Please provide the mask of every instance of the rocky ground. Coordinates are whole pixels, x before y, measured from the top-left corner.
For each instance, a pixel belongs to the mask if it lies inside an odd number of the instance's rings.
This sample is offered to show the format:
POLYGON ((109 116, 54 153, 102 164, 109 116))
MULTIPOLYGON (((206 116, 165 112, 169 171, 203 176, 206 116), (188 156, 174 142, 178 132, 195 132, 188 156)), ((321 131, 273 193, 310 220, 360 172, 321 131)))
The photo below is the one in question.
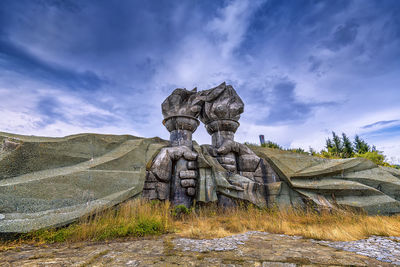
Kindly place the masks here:
POLYGON ((0 266, 319 266, 323 265, 334 266, 389 266, 400 265, 400 238, 392 238, 372 237, 368 239, 351 242, 335 242, 319 241, 288 236, 258 232, 250 232, 223 238, 208 240, 197 240, 181 238, 170 235, 150 239, 138 240, 130 240, 95 243, 79 243, 44 246, 25 246, 16 249, 0 252, 0 266))

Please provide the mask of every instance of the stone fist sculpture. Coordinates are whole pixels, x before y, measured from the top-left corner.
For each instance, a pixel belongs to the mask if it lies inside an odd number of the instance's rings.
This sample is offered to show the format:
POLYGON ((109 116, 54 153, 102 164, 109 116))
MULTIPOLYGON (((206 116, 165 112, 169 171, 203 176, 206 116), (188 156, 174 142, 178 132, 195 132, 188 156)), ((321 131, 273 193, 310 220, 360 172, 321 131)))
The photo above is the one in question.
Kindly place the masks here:
POLYGON ((197 87, 190 91, 180 88, 176 88, 169 97, 168 96, 162 104, 162 113, 165 119, 176 116, 185 116, 190 117, 197 118, 201 110, 202 100, 198 96, 197 91, 197 87))
MULTIPOLYGON (((208 90, 197 92, 196 88, 190 91, 181 88, 175 89, 171 95, 162 103, 162 113, 164 117, 163 123, 170 133, 170 146, 160 150, 147 167, 147 174, 143 196, 150 199, 170 200, 175 205, 184 205, 189 208, 198 190, 198 181, 199 169, 198 154, 193 150, 192 135, 199 125, 198 116, 204 124, 208 132, 212 137, 212 145, 208 147, 208 154, 215 159, 228 176, 237 175, 245 177, 252 183, 265 184, 265 163, 247 147, 234 141, 234 135, 239 125, 239 118, 244 109, 244 104, 232 86, 223 83, 218 86, 208 90)), ((202 184, 219 184, 202 179, 202 184)), ((243 191, 240 184, 232 187, 236 190, 243 191)), ((227 179, 223 187, 230 187, 227 179)), ((208 166, 215 166, 209 162, 208 166)))
POLYGON ((227 170, 233 172, 237 171, 240 174, 253 180, 256 172, 261 178, 262 174, 262 168, 261 159, 249 148, 245 145, 236 142, 232 140, 225 140, 222 145, 217 148, 210 145, 209 152, 212 156, 216 157, 222 166, 227 170), (232 154, 236 157, 234 159, 225 156, 232 154))
POLYGON ((231 85, 227 85, 225 82, 214 88, 208 90, 202 91, 198 93, 198 99, 204 102, 203 107, 200 114, 200 119, 205 125, 207 129, 207 125, 215 121, 224 120, 231 120, 236 122, 240 119, 240 115, 244 110, 244 104, 243 102, 231 85))
MULTIPOLYGON (((226 141, 232 141, 229 143, 233 145, 234 135, 239 125, 238 121, 242 112, 244 111, 244 104, 231 85, 222 84, 214 88, 201 92, 201 97, 204 102, 204 106, 200 114, 200 119, 205 125, 208 132, 212 137, 212 146, 218 149, 225 143, 226 143, 224 151, 228 149, 226 141)), ((220 153, 216 156, 218 160, 224 168, 233 173, 237 172, 236 163, 236 156, 232 150, 223 154, 220 153)))
POLYGON ((169 200, 175 205, 183 205, 190 207, 196 192, 196 179, 197 175, 196 168, 196 162, 197 154, 193 151, 192 134, 197 128, 200 122, 196 118, 201 110, 201 106, 202 100, 197 98, 197 92, 196 88, 190 91, 185 89, 177 88, 162 104, 162 113, 164 117, 163 124, 170 133, 170 147, 161 149, 158 155, 155 157, 147 171, 144 196, 151 199, 169 200))
POLYGON ((162 148, 160 151, 152 161, 151 164, 147 170, 147 175, 143 193, 144 197, 151 199, 169 200, 170 194, 170 184, 172 176, 174 163, 181 159, 185 160, 187 170, 181 170, 178 174, 180 181, 180 185, 186 190, 186 194, 192 197, 195 195, 195 191, 197 174, 197 162, 196 164, 197 154, 189 148, 185 146, 179 146, 173 147, 162 148))

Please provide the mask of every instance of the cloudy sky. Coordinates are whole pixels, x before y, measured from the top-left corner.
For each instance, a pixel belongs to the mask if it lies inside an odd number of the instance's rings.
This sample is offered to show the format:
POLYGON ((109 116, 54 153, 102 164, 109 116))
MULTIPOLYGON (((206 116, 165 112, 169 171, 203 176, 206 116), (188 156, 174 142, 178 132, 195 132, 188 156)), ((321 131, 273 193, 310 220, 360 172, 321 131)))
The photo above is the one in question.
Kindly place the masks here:
MULTIPOLYGON (((400 1, 396 0, 320 0, 238 0, 226 1, 204 0, 166 0, 162 1, 106 0, 81 1, 55 0, 2 0, 0 4, 0 131, 32 135, 61 136, 83 132, 109 133, 168 138, 168 131, 162 126, 161 103, 176 87, 206 89, 216 86, 224 81, 233 85, 245 103, 245 110, 236 137, 237 141, 257 142, 259 134, 286 147, 323 148, 325 141, 332 131, 347 133, 351 137, 358 133, 368 142, 384 152, 393 163, 400 163, 400 1)), ((193 137, 201 143, 210 143, 210 138, 202 126, 193 137)))

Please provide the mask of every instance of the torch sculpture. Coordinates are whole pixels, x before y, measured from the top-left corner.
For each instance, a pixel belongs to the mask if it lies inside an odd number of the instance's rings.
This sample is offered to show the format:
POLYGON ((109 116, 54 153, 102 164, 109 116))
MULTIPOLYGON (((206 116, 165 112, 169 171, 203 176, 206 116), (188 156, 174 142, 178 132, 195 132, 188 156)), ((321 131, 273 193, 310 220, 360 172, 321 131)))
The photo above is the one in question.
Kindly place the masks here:
POLYGON ((148 169, 144 189, 144 197, 151 199, 170 200, 173 205, 183 205, 188 208, 192 206, 193 198, 196 193, 196 189, 197 167, 196 163, 197 155, 193 150, 192 139, 192 134, 197 128, 199 124, 197 117, 201 109, 200 101, 196 99, 197 88, 190 91, 183 89, 176 89, 162 104, 162 112, 164 117, 163 124, 170 133, 170 143, 169 147, 163 148, 152 161, 151 165, 148 169))
MULTIPOLYGON (((234 141, 234 135, 239 125, 239 118, 244 109, 244 104, 231 85, 222 84, 212 89, 199 92, 195 89, 191 91, 184 89, 175 89, 171 95, 162 103, 163 124, 170 133, 170 139, 169 146, 162 148, 152 161, 147 170, 147 174, 143 192, 143 196, 149 199, 170 200, 173 205, 183 205, 190 208, 197 193, 198 168, 197 163, 197 152, 193 151, 192 135, 199 125, 198 116, 205 125, 208 132, 212 137, 212 145, 207 147, 210 155, 216 158, 220 165, 226 170, 226 174, 230 177, 234 174, 242 175, 258 183, 263 183, 261 176, 265 176, 259 158, 246 146, 234 141)), ((229 199, 222 195, 218 197, 219 203, 225 205, 230 203, 229 199)))
MULTIPOLYGON (((201 92, 204 103, 204 107, 200 115, 200 119, 205 125, 207 131, 212 137, 212 147, 219 149, 225 144, 230 143, 235 146, 234 135, 239 125, 240 114, 244 112, 244 104, 232 86, 223 83, 216 87, 202 92, 201 92)), ((237 173, 238 169, 236 156, 234 152, 230 152, 217 156, 217 159, 222 166, 227 170, 233 173, 237 173)))

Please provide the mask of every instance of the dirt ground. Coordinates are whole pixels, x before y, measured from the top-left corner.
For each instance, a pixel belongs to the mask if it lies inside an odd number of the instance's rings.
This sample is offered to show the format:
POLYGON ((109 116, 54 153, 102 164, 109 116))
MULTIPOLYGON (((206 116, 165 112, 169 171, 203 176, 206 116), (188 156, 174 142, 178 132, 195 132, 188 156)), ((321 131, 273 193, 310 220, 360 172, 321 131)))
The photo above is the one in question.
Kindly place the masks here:
POLYGON ((392 265, 358 254, 335 249, 306 239, 294 239, 288 236, 272 234, 259 234, 255 233, 234 249, 227 251, 211 251, 205 252, 185 251, 174 244, 177 237, 173 235, 167 235, 155 238, 137 240, 116 240, 108 242, 75 243, 71 244, 59 244, 43 246, 36 246, 26 245, 21 247, 0 252, 0 266, 113 266, 247 266, 329 266, 392 266, 392 265))

